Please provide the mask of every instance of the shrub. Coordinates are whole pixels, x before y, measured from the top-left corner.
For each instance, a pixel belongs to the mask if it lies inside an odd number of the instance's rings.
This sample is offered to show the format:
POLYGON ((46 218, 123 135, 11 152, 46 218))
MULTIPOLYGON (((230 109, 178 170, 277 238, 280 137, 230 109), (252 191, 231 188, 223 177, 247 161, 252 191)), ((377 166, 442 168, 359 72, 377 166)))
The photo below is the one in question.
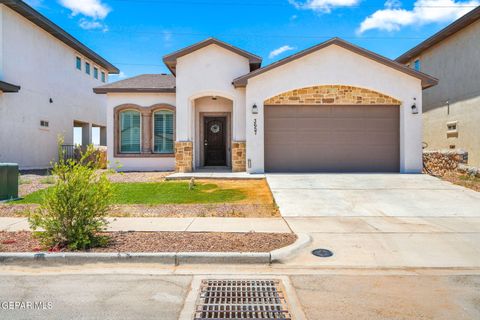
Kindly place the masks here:
POLYGON ((99 232, 104 231, 107 224, 106 217, 112 201, 112 186, 107 176, 108 172, 101 172, 97 170, 96 162, 91 160, 94 152, 93 146, 89 146, 78 161, 64 158, 63 155, 59 157, 59 161, 53 166, 52 174, 56 177, 54 186, 46 191, 41 207, 29 215, 29 221, 34 232, 43 228, 43 232, 35 232, 35 236, 41 240, 42 244, 50 248, 76 250, 83 250, 105 244, 107 239, 98 235, 99 232))

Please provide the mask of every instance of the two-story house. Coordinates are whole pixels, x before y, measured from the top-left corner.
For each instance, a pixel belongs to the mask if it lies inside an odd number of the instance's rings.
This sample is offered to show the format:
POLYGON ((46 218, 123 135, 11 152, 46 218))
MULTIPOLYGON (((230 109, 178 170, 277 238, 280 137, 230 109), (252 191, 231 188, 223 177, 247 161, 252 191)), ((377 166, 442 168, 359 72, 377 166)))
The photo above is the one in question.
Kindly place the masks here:
POLYGON ((57 137, 63 135, 66 144, 73 144, 74 127, 81 127, 82 144, 89 144, 92 140, 92 127, 98 127, 95 132, 100 135, 100 144, 106 145, 106 98, 93 94, 92 89, 108 81, 108 75, 119 73, 118 69, 30 6, 19 0, 0 0, 0 162, 9 162, 18 163, 21 169, 40 169, 49 167, 51 161, 57 158, 57 137))
POLYGON ((408 65, 412 68, 429 74, 439 79, 439 84, 423 91, 424 143, 426 150, 463 150, 468 152, 468 165, 480 167, 480 10, 479 6, 456 21, 396 59, 395 61, 408 65))

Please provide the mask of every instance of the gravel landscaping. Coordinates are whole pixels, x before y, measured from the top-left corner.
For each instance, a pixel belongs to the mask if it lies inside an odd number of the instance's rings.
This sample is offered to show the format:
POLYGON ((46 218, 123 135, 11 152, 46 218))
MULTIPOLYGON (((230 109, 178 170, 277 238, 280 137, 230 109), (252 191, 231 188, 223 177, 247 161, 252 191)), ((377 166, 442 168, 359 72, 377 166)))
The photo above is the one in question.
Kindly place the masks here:
MULTIPOLYGON (((112 232, 103 234, 110 237, 110 242, 108 246, 103 248, 95 248, 88 252, 267 252, 287 246, 296 241, 296 235, 288 233, 205 233, 179 232, 112 232)), ((45 251, 37 240, 33 237, 31 232, 0 232, 0 252, 26 252, 45 251)))
POLYGON ((455 173, 450 172, 441 177, 442 179, 450 182, 454 184, 458 185, 471 189, 475 191, 480 192, 480 178, 476 177, 469 176, 465 174, 455 173))

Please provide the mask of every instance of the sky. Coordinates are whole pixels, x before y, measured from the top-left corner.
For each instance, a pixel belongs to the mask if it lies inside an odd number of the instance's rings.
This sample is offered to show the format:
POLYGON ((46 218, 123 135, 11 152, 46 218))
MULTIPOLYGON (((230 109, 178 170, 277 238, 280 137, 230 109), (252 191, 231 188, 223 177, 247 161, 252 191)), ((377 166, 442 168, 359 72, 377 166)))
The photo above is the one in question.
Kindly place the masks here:
POLYGON ((411 1, 389 0, 385 2, 377 0, 27 0, 29 4, 116 66, 121 70, 121 75, 110 77, 110 82, 145 73, 168 73, 162 61, 162 56, 212 36, 263 57, 265 65, 334 37, 338 37, 393 59, 419 43, 480 4, 480 0, 457 1, 453 0, 423 0, 411 1))

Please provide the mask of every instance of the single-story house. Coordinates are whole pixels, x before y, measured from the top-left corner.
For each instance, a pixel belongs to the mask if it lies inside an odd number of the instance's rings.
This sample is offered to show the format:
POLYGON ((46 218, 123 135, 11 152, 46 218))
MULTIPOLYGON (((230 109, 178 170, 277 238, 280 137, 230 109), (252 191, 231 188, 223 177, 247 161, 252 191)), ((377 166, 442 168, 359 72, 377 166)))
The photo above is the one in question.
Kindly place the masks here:
POLYGON ((422 171, 422 90, 437 84, 437 79, 338 38, 332 39, 264 67, 260 57, 214 38, 209 39, 167 55, 162 59, 172 74, 155 74, 143 75, 95 88, 96 94, 107 94, 108 157, 111 165, 126 170, 172 170, 188 172, 205 167, 226 167, 235 172, 246 171, 250 173, 277 172, 391 172, 416 173, 422 171))

